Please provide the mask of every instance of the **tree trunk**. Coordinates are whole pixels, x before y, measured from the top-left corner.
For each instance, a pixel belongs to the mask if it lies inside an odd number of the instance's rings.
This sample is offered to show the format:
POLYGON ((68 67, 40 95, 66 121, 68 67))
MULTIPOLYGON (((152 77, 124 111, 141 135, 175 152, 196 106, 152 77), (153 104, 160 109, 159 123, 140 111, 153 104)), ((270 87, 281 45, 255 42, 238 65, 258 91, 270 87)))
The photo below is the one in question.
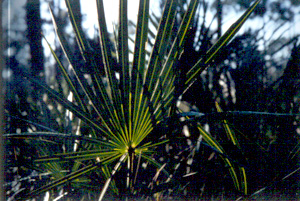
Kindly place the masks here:
POLYGON ((42 43, 42 34, 41 36, 42 29, 41 27, 42 25, 40 13, 40 4, 39 0, 27 0, 26 12, 27 32, 27 37, 30 48, 31 59, 30 59, 32 74, 34 76, 41 76, 41 73, 43 73, 44 67, 44 57, 42 43))

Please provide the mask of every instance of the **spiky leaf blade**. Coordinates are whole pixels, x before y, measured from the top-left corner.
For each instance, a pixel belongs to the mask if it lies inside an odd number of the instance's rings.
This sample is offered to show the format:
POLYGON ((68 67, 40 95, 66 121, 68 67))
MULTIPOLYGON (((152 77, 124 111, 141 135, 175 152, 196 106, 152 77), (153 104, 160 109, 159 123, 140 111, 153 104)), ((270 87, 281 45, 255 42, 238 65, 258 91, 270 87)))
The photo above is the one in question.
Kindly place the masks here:
POLYGON ((189 87, 202 72, 207 68, 207 64, 212 61, 212 60, 223 47, 227 45, 230 41, 236 34, 245 22, 249 17, 250 15, 254 10, 260 2, 262 0, 256 0, 244 13, 235 23, 231 25, 231 26, 221 37, 213 46, 209 49, 204 58, 202 58, 188 71, 187 76, 186 74, 187 79, 185 83, 187 88, 188 87, 189 87))

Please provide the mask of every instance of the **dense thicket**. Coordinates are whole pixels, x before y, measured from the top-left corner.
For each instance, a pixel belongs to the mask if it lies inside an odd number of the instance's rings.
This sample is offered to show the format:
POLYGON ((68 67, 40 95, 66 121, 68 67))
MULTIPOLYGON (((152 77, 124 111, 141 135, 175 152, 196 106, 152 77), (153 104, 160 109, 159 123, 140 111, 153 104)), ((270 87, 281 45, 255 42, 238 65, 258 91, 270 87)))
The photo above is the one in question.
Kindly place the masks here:
MULTIPOLYGON (((178 76, 176 93, 189 111, 212 114, 217 112, 215 101, 226 111, 246 111, 265 112, 267 115, 255 114, 250 115, 240 114, 228 117, 228 122, 238 137, 242 149, 238 150, 224 139, 226 134, 218 118, 206 118, 202 123, 209 126, 209 131, 222 145, 233 160, 245 167, 248 172, 249 192, 252 193, 262 187, 271 184, 272 189, 283 189, 282 192, 288 192, 290 197, 296 197, 298 190, 296 175, 286 184, 280 180, 298 168, 298 150, 293 150, 299 143, 299 117, 268 115, 266 113, 276 113, 295 114, 299 113, 300 47, 297 34, 290 37, 283 35, 271 38, 262 37, 266 26, 258 29, 248 29, 238 34, 218 55, 210 65, 187 91, 180 87, 186 79, 187 72, 209 49, 224 32, 222 25, 226 15, 226 10, 231 6, 237 10, 247 9, 252 1, 226 1, 216 0, 213 5, 203 0, 189 31, 179 62, 175 63, 178 76), (216 16, 212 20, 217 26, 211 25, 207 17, 209 12, 216 16), (290 161, 291 153, 296 153, 294 157, 290 161)), ((6 133, 14 133, 38 131, 57 131, 67 133, 75 132, 72 127, 73 117, 67 116, 68 110, 59 108, 59 104, 49 98, 22 76, 25 72, 37 76, 43 82, 47 82, 60 92, 65 93, 65 83, 56 63, 56 68, 49 74, 45 73, 46 59, 41 41, 42 37, 40 31, 43 24, 50 23, 40 18, 40 0, 31 1, 26 2, 26 37, 7 40, 6 51, 14 49, 9 55, 5 55, 7 70, 11 74, 6 81, 6 97, 5 101, 6 133), (26 50, 29 58, 21 58, 26 50)), ((179 196, 211 197, 224 195, 229 197, 233 195, 237 198, 241 192, 235 192, 227 170, 217 151, 208 146, 202 146, 194 153, 186 151, 191 145, 190 141, 199 139, 199 136, 191 136, 182 140, 182 128, 176 126, 181 123, 171 119, 168 126, 161 128, 166 135, 175 136, 172 142, 158 150, 157 160, 161 159, 175 165, 180 164, 179 168, 169 167, 177 181, 166 187, 159 185, 147 192, 145 185, 149 183, 154 186, 152 178, 139 178, 138 182, 145 182, 136 191, 150 195, 161 190, 169 191, 179 196), (189 167, 189 172, 197 172, 197 174, 187 177, 182 176, 189 167), (192 156, 193 166, 186 160, 192 156), (172 146, 173 150, 166 147, 172 146), (172 158, 176 155, 177 159, 172 158)), ((33 186, 37 188, 42 184, 39 180, 34 167, 29 161, 35 157, 36 146, 30 146, 22 139, 13 139, 6 142, 6 182, 7 196, 12 198, 23 187, 33 186)), ((253 18, 268 18, 277 33, 287 32, 279 28, 285 23, 292 24, 297 14, 298 1, 287 1, 289 2, 263 0, 254 13, 253 18)), ((82 70, 89 71, 90 60, 83 62, 82 55, 87 55, 95 60, 98 66, 103 66, 102 56, 100 52, 98 38, 90 39, 84 34, 84 30, 79 25, 78 30, 88 39, 89 49, 82 53, 73 37, 68 38, 76 61, 82 70)), ((186 1, 179 1, 178 12, 175 23, 178 29, 186 7, 186 1)), ((75 18, 81 26, 80 2, 73 0, 72 4, 75 18)), ((56 19, 62 27, 67 28, 64 16, 57 7, 56 19)), ((65 146, 70 142, 66 142, 63 146, 59 143, 52 146, 50 151, 64 151, 72 148, 65 146)), ((63 62, 68 63, 59 47, 56 43, 57 47, 55 52, 63 62)), ((93 184, 99 182, 103 186, 103 181, 97 180, 100 176, 96 173, 88 176, 96 178, 93 184)), ((75 197, 85 192, 78 190, 70 193, 75 197)), ((81 133, 90 133, 89 128, 82 126, 81 133)), ((115 72, 122 72, 114 59, 115 72)), ((128 172, 122 169, 117 177, 128 172)), ((9 30, 18 36, 19 30, 9 30)), ((127 194, 126 189, 120 189, 120 193, 127 194)), ((157 172, 154 167, 149 174, 157 172)), ((83 90, 79 92, 80 96, 84 94, 83 90)), ((98 190, 90 187, 93 192, 98 190)), ((110 45, 111 50, 116 48, 110 45)), ((72 167, 71 161, 68 167, 72 167)), ((123 185, 121 180, 119 186, 123 185)))

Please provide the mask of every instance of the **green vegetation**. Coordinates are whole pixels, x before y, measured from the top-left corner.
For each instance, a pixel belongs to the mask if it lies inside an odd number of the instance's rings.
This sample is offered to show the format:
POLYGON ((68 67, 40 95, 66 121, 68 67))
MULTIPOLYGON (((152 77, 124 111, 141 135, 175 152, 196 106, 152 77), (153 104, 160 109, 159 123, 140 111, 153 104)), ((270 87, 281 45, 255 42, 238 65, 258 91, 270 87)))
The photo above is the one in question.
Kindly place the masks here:
MULTIPOLYGON (((59 87, 51 87, 28 73, 23 72, 24 76, 46 93, 44 101, 54 103, 56 113, 52 114, 66 120, 65 128, 60 128, 61 132, 34 132, 15 134, 7 134, 6 138, 11 141, 23 139, 38 151, 37 157, 26 157, 27 168, 31 168, 45 174, 41 180, 37 180, 34 189, 27 188, 20 195, 20 199, 37 197, 48 191, 52 199, 64 193, 69 197, 81 195, 83 200, 101 200, 111 196, 165 199, 163 198, 182 195, 195 176, 210 169, 204 163, 212 164, 211 159, 216 154, 215 168, 219 167, 218 173, 230 184, 228 190, 236 196, 249 196, 249 175, 251 171, 247 165, 247 158, 241 145, 238 131, 231 127, 228 118, 232 115, 248 115, 291 116, 287 114, 241 112, 225 113, 216 102, 216 113, 204 114, 193 111, 186 111, 177 105, 182 95, 186 93, 204 71, 214 63, 214 59, 218 59, 219 53, 233 38, 261 1, 255 1, 246 11, 215 43, 194 65, 188 66, 187 74, 183 75, 177 65, 183 52, 189 31, 192 26, 200 0, 190 0, 179 27, 175 29, 177 1, 167 0, 159 24, 155 25, 154 17, 149 14, 149 0, 140 0, 133 51, 130 51, 126 0, 120 0, 119 19, 113 42, 116 48, 111 45, 105 19, 105 13, 102 0, 97 0, 100 45, 102 60, 94 56, 93 50, 74 16, 70 0, 65 0, 68 12, 81 54, 82 63, 76 60, 71 47, 54 15, 52 16, 55 29, 63 51, 71 67, 71 71, 65 66, 51 46, 49 47, 65 80, 58 82, 59 87), (224 138, 208 131, 202 121, 206 118, 215 118, 217 123, 223 126, 224 138), (149 30, 148 26, 150 22, 157 28, 153 45, 148 43, 154 33, 149 30), (199 150, 200 145, 206 147, 210 152, 199 150), (199 157, 202 153, 206 160, 199 157), (235 156, 230 150, 235 150, 235 156)), ((299 144, 290 155, 293 159, 299 154, 299 144)), ((286 175, 279 175, 279 181, 286 175)))

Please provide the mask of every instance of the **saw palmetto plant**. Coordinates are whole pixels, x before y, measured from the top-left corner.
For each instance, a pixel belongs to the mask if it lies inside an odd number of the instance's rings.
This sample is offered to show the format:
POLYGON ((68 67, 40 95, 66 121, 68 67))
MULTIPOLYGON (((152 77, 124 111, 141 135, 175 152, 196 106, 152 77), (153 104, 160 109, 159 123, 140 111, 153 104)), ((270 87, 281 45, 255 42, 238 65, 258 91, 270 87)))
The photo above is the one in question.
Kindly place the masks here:
MULTIPOLYGON (((188 32, 193 22, 198 7, 202 1, 196 0, 189 1, 185 14, 179 27, 175 29, 174 23, 177 16, 176 9, 178 1, 172 0, 167 0, 160 20, 157 27, 154 43, 150 45, 148 41, 151 36, 148 26, 152 17, 149 13, 149 6, 150 0, 140 0, 139 5, 138 16, 135 25, 136 31, 133 48, 129 47, 128 21, 127 14, 127 0, 119 0, 119 22, 115 31, 115 50, 112 45, 106 28, 105 12, 102 0, 96 0, 98 16, 99 41, 102 58, 101 62, 94 57, 93 50, 84 36, 74 16, 70 0, 65 0, 83 62, 78 62, 74 57, 71 47, 57 23, 53 14, 53 21, 59 41, 71 68, 71 74, 61 62, 53 49, 49 46, 58 65, 67 87, 63 90, 58 91, 29 75, 24 75, 46 93, 48 97, 76 117, 73 123, 72 133, 54 132, 39 132, 15 134, 10 134, 6 137, 11 140, 22 137, 37 148, 39 157, 30 159, 30 164, 43 173, 49 173, 47 183, 42 183, 33 189, 27 189, 24 198, 33 197, 46 192, 52 192, 58 189, 64 189, 65 195, 83 187, 98 192, 98 199, 102 200, 108 192, 129 196, 133 195, 158 196, 166 190, 161 184, 167 185, 177 178, 171 176, 179 173, 178 166, 182 161, 176 163, 160 160, 156 157, 161 147, 165 147, 175 139, 174 133, 181 133, 181 125, 189 125, 194 128, 192 135, 201 135, 205 144, 219 154, 223 161, 227 166, 236 190, 247 195, 247 173, 243 167, 228 156, 218 141, 203 128, 199 119, 201 114, 190 112, 184 113, 176 106, 180 96, 185 93, 203 71, 213 64, 213 59, 218 56, 218 52, 228 44, 261 0, 254 1, 252 5, 207 52, 194 66, 185 66, 189 70, 183 76, 176 67, 181 54, 184 50, 184 44, 188 32), (170 36, 176 31, 175 37, 170 36)), ((224 126, 230 142, 239 149, 239 144, 234 134, 224 121, 224 126)), ((222 112, 221 108, 217 104, 217 111, 222 112)))

